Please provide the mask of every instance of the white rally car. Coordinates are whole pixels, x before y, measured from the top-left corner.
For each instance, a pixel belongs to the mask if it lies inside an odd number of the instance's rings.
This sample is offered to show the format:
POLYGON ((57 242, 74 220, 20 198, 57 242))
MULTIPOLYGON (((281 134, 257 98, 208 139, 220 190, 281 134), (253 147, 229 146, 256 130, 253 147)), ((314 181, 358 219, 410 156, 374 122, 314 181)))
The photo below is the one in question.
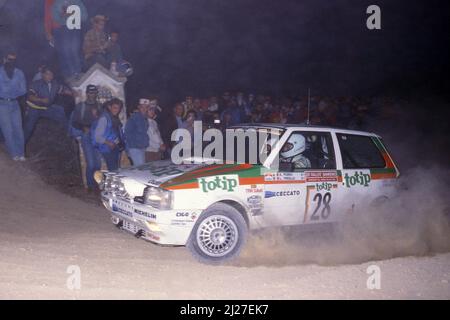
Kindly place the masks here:
POLYGON ((337 222, 356 207, 383 201, 392 195, 399 172, 378 135, 370 133, 320 127, 288 125, 242 125, 242 129, 270 130, 278 135, 278 142, 270 146, 270 154, 262 164, 196 164, 176 165, 169 161, 157 161, 138 167, 125 168, 116 172, 104 172, 96 177, 102 189, 102 202, 112 215, 112 222, 121 229, 131 232, 136 236, 158 244, 187 246, 196 258, 207 263, 223 262, 237 256, 246 241, 248 231, 266 227, 337 222), (302 136, 301 156, 307 167, 300 167, 293 163, 287 164, 282 155, 292 150, 292 137, 302 136))

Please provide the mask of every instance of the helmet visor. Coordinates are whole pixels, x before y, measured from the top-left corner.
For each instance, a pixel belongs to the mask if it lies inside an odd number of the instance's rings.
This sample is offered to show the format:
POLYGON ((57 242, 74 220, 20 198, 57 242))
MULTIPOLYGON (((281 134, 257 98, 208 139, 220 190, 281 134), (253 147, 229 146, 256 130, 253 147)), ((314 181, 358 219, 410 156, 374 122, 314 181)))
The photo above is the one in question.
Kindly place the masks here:
POLYGON ((295 145, 291 144, 293 143, 287 142, 283 147, 281 151, 282 152, 284 153, 290 151, 293 147, 295 145))

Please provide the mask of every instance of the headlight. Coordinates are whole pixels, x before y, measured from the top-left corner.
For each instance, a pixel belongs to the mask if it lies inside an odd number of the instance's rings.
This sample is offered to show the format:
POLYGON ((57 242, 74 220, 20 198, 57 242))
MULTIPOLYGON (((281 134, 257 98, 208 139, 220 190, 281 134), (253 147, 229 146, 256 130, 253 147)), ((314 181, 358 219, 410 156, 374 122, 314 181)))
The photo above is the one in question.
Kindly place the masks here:
POLYGON ((112 174, 110 174, 106 173, 104 178, 103 181, 103 190, 106 192, 112 193, 117 196, 125 198, 128 198, 129 196, 121 179, 123 177, 112 174))
POLYGON ((103 185, 104 191, 109 192, 113 191, 112 184, 113 186, 113 175, 107 174, 106 174, 103 179, 103 185))
POLYGON ((144 189, 144 193, 143 197, 144 199, 144 203, 149 205, 155 208, 165 210, 171 209, 173 199, 173 195, 172 191, 161 189, 163 188, 153 187, 149 186, 144 189))
POLYGON ((105 177, 102 171, 96 171, 94 174, 94 179, 98 185, 100 189, 101 190, 105 189, 104 188, 105 177))

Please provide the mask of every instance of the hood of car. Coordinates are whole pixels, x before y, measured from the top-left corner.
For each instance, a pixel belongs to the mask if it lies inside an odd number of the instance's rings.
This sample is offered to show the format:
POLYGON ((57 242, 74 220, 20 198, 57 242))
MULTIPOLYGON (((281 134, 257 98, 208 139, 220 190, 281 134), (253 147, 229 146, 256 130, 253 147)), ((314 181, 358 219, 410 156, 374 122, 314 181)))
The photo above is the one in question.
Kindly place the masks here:
POLYGON ((155 186, 159 186, 164 183, 187 172, 202 168, 209 165, 203 164, 186 164, 178 165, 174 164, 169 160, 165 161, 156 161, 139 166, 122 169, 118 172, 119 175, 124 177, 128 180, 132 179, 141 184, 155 186))
POLYGON ((119 175, 123 176, 128 181, 133 180, 137 183, 171 189, 183 189, 198 186, 197 179, 203 177, 232 174, 236 174, 240 175, 244 172, 251 173, 256 169, 255 176, 260 172, 255 166, 248 164, 188 164, 177 165, 168 160, 166 161, 156 161, 140 166, 123 169, 119 171, 119 175))

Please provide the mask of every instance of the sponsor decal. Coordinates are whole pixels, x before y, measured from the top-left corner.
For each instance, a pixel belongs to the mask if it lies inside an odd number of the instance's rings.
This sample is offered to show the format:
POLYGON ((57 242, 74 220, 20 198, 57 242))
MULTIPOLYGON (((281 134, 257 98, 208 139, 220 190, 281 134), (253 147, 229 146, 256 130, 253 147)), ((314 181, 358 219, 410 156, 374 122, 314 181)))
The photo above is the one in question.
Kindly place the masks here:
POLYGON ((189 212, 177 212, 176 215, 176 217, 188 217, 190 215, 189 212))
POLYGON ((171 225, 178 226, 185 226, 189 224, 192 224, 193 222, 193 220, 188 219, 184 220, 180 219, 175 219, 171 220, 171 225))
POLYGON ((246 189, 245 190, 246 193, 261 193, 263 192, 263 188, 258 188, 257 185, 251 185, 251 187, 246 189))
POLYGON ((261 196, 257 195, 253 195, 253 196, 247 198, 247 203, 249 208, 253 215, 254 216, 261 215, 262 213, 263 205, 263 201, 261 196))
POLYGON ((185 225, 193 223, 197 217, 197 214, 194 212, 178 212, 174 215, 178 218, 176 219, 171 220, 171 225, 178 225, 185 226, 185 225))
POLYGON ((237 175, 232 175, 230 176, 219 176, 203 178, 198 179, 199 184, 201 189, 204 193, 221 190, 228 192, 233 192, 237 186, 239 181, 237 175))
POLYGON ((152 219, 156 219, 158 217, 155 214, 146 212, 136 209, 134 209, 134 212, 139 215, 152 219))
POLYGON ((358 185, 365 187, 368 187, 371 181, 371 177, 370 174, 365 174, 364 172, 360 171, 361 172, 356 172, 352 175, 351 176, 347 173, 345 173, 343 181, 343 185, 344 185, 349 188, 358 185))
POLYGON ((121 208, 114 204, 113 203, 112 210, 115 212, 117 212, 121 214, 126 216, 131 217, 133 216, 132 212, 130 212, 121 208))
POLYGON ((186 226, 187 224, 187 222, 183 220, 172 220, 171 223, 172 226, 186 226))
POLYGON ((261 203, 262 199, 262 197, 257 195, 253 195, 255 196, 252 196, 248 198, 247 197, 247 202, 250 204, 256 204, 261 203))
POLYGON ((264 174, 264 181, 270 182, 277 181, 295 181, 304 180, 305 176, 303 172, 301 173, 293 173, 281 172, 277 172, 275 173, 268 173, 264 174))
POLYGON ((337 188, 337 186, 338 185, 327 182, 324 182, 320 183, 316 183, 316 190, 319 191, 331 191, 332 188, 337 188))
POLYGON ((333 171, 329 172, 306 172, 306 181, 309 182, 337 182, 338 180, 337 173, 336 171, 333 171))
POLYGON ((265 198, 279 197, 290 196, 300 196, 300 191, 298 190, 291 190, 289 191, 279 191, 275 192, 271 191, 265 191, 265 198))

